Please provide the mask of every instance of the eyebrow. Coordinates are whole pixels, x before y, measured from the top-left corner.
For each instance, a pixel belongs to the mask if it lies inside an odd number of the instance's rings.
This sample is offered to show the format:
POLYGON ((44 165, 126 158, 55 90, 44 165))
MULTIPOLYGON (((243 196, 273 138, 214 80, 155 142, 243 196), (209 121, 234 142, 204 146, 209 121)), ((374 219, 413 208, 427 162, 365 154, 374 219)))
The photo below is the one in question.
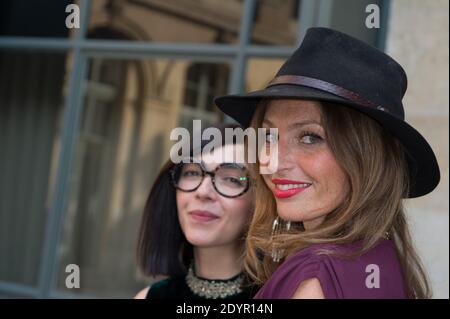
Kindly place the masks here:
MULTIPOLYGON (((291 128, 300 127, 310 124, 314 124, 322 126, 322 123, 319 122, 315 120, 307 120, 299 122, 290 125, 289 127, 291 128)), ((273 123, 269 120, 268 119, 264 119, 263 121, 263 125, 265 123, 272 127, 275 127, 273 123)))

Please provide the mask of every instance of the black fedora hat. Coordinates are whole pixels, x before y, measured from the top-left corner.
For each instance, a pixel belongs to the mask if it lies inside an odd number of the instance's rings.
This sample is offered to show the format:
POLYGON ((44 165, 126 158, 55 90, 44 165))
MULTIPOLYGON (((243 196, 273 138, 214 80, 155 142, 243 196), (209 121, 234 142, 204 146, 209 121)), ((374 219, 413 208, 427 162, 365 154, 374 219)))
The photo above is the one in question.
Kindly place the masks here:
POLYGON ((283 65, 265 89, 244 94, 222 96, 215 99, 217 106, 225 113, 247 128, 259 102, 264 98, 294 98, 334 102, 364 113, 378 122, 402 143, 406 152, 410 177, 410 192, 408 198, 423 196, 434 190, 440 179, 440 173, 435 154, 426 140, 419 132, 406 122, 402 100, 407 88, 407 77, 402 67, 388 55, 361 41, 343 33, 327 28, 309 28, 301 45, 283 65))

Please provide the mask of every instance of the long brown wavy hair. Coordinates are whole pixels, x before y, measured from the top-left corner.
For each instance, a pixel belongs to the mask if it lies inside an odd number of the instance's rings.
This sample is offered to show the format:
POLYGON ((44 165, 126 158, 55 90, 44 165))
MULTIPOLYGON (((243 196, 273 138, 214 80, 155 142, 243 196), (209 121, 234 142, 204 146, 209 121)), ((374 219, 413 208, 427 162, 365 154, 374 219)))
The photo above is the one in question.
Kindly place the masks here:
MULTIPOLYGON (((377 122, 366 115, 350 108, 326 102, 321 102, 321 114, 328 145, 336 160, 347 175, 350 185, 349 196, 333 211, 328 213, 320 227, 312 230, 305 230, 300 224, 288 233, 271 236, 272 224, 277 215, 276 200, 259 173, 258 163, 251 166, 253 177, 256 181, 256 206, 246 242, 246 250, 245 268, 250 277, 259 285, 263 284, 277 268, 278 264, 273 262, 270 255, 273 245, 283 249, 286 257, 304 248, 317 243, 330 243, 341 244, 362 241, 362 246, 354 255, 359 255, 368 251, 379 239, 388 235, 394 244, 400 261, 409 298, 431 298, 431 293, 426 273, 413 245, 406 218, 403 200, 408 193, 409 185, 408 166, 405 153, 399 141, 395 138, 377 122)), ((251 126, 255 129, 262 127, 262 122, 269 100, 263 100, 258 107, 252 119, 251 126)))

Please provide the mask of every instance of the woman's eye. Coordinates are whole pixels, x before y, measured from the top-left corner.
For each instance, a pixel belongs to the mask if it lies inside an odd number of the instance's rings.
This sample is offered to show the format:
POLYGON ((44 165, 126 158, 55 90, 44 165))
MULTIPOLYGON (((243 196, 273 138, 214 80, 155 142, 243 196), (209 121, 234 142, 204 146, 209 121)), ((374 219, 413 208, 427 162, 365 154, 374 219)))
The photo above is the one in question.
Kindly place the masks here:
POLYGON ((310 132, 306 132, 302 134, 301 138, 301 142, 307 144, 313 144, 319 142, 323 139, 318 135, 310 132))
POLYGON ((195 171, 185 171, 183 174, 184 177, 186 177, 199 176, 200 175, 199 172, 195 171))
POLYGON ((232 177, 228 177, 224 179, 226 180, 225 181, 229 183, 233 184, 240 187, 244 186, 244 185, 241 179, 239 179, 232 177))
POLYGON ((229 177, 228 180, 233 183, 240 185, 242 184, 238 179, 233 177, 229 177))

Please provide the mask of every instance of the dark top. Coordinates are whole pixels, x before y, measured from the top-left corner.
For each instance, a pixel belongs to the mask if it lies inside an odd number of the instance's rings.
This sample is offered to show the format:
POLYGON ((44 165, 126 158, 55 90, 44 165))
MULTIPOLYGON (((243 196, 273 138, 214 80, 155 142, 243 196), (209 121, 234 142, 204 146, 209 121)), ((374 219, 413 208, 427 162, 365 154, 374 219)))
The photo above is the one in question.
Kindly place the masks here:
MULTIPOLYGON (((193 293, 189 287, 186 282, 185 276, 174 276, 157 282, 150 286, 150 288, 146 296, 146 299, 187 299, 191 300, 206 299, 193 293)), ((226 297, 225 299, 251 299, 253 295, 251 288, 246 288, 240 293, 226 297)))
POLYGON ((404 279, 394 244, 390 240, 380 239, 374 247, 361 256, 351 259, 334 256, 318 254, 319 249, 337 250, 345 252, 351 252, 355 250, 357 243, 341 245, 333 244, 316 244, 304 249, 288 257, 254 297, 261 299, 287 299, 293 296, 301 282, 307 279, 318 278, 326 299, 334 299, 352 298, 356 299, 387 298, 407 298, 404 279))

